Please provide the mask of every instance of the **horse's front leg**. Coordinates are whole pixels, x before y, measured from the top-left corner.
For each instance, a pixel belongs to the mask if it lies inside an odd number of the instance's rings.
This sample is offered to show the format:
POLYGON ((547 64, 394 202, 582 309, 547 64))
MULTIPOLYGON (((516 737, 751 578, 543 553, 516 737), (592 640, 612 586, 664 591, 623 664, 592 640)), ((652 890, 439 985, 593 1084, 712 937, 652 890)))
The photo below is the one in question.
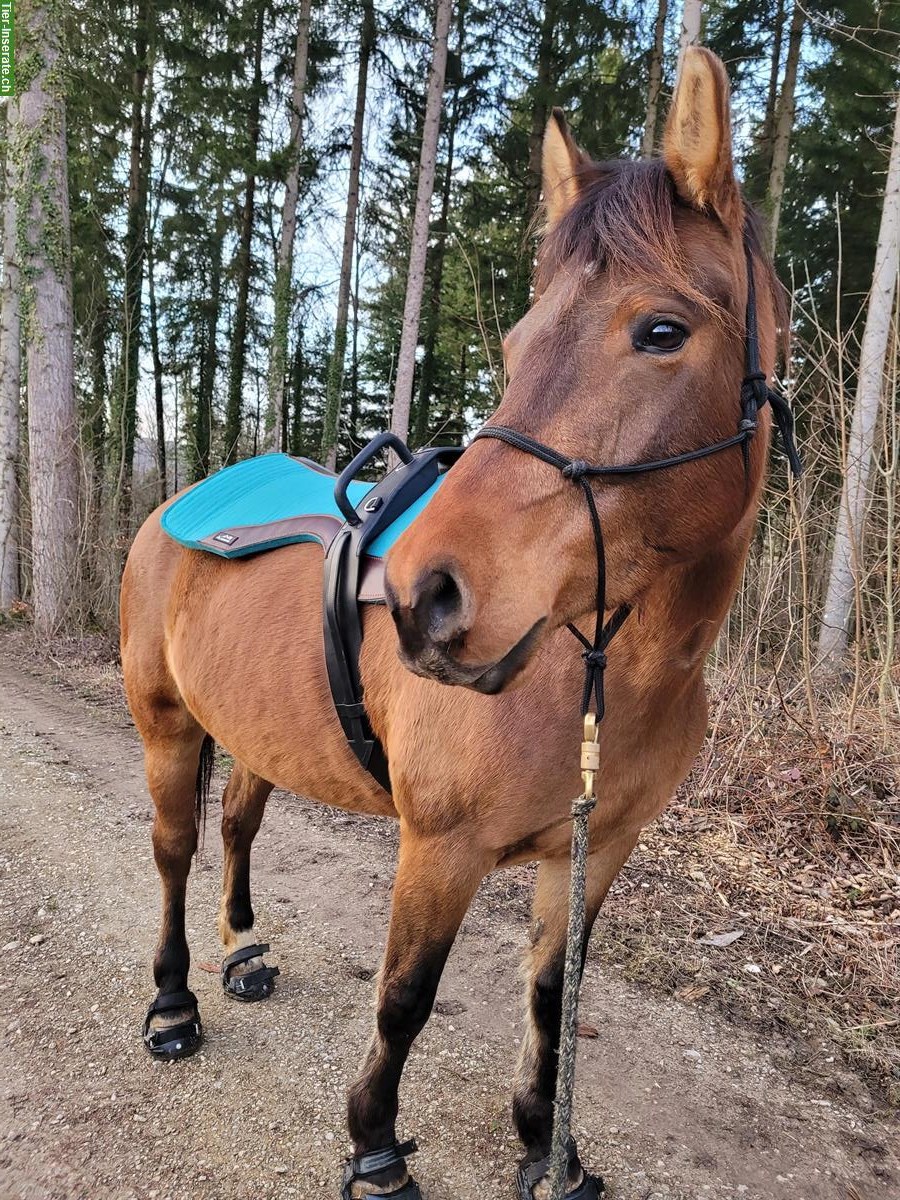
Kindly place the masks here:
POLYGON ((419 836, 403 821, 387 946, 379 978, 375 1034, 361 1072, 349 1094, 348 1123, 355 1154, 349 1165, 344 1194, 354 1198, 387 1193, 403 1200, 418 1200, 419 1188, 409 1178, 403 1156, 390 1151, 395 1147, 399 1081, 412 1043, 429 1019, 441 974, 463 917, 480 882, 494 863, 459 830, 445 836, 419 836))
MULTIPOLYGON (((527 999, 528 1026, 518 1065, 513 1100, 513 1114, 517 1132, 525 1150, 519 1173, 519 1195, 540 1200, 549 1193, 547 1170, 552 1138, 568 913, 570 870, 569 857, 546 860, 540 864, 535 889, 528 970, 527 999)), ((592 927, 609 887, 634 846, 637 836, 630 834, 591 854, 588 859, 585 925, 582 953, 583 967, 592 927)), ((575 1200, 591 1200, 599 1194, 595 1182, 584 1173, 573 1142, 570 1155, 567 1191, 575 1200)))

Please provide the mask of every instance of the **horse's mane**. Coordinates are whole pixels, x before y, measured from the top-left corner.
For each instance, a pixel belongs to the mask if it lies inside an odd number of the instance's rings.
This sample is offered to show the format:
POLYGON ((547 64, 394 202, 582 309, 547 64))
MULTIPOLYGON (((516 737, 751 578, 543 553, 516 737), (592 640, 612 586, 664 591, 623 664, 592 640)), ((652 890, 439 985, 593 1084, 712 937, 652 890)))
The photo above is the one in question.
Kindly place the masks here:
MULTIPOLYGON (((686 294, 704 308, 715 310, 721 306, 699 289, 691 276, 676 230, 675 213, 684 207, 662 158, 638 161, 620 160, 602 163, 586 162, 578 168, 579 197, 569 211, 547 233, 540 246, 535 277, 536 294, 540 294, 564 263, 578 271, 619 269, 624 273, 642 276, 686 294)), ((761 270, 775 309, 777 326, 784 331, 788 323, 785 295, 764 246, 761 221, 750 205, 745 203, 746 233, 753 256, 761 270)), ((743 319, 743 300, 735 306, 743 319)))

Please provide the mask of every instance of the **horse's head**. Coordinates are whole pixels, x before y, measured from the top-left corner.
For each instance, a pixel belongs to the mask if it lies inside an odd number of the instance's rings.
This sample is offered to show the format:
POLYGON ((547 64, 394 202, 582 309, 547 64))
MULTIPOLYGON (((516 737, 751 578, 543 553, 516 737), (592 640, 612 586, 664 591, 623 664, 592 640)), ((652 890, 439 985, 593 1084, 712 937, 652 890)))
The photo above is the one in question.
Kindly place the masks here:
MULTIPOLYGON (((511 426, 570 458, 608 465, 641 462, 673 456, 735 435, 741 416, 740 389, 745 370, 746 236, 755 256, 762 368, 769 375, 775 356, 777 285, 762 255, 733 171, 728 81, 720 60, 704 49, 689 50, 666 126, 661 160, 594 164, 577 148, 560 113, 554 113, 545 134, 543 164, 547 225, 538 258, 534 305, 504 341, 508 386, 492 423, 511 426)), ((500 441, 483 439, 469 447, 429 506, 398 541, 387 561, 387 593, 406 666, 429 677, 494 693, 517 675, 547 632, 594 610, 596 579, 593 539, 582 490, 546 464, 500 441)), ((607 608, 639 603, 662 573, 703 557, 738 531, 746 538, 762 480, 769 419, 762 413, 760 433, 750 446, 748 470, 739 447, 655 473, 598 480, 592 485, 604 535, 608 571, 607 608)))

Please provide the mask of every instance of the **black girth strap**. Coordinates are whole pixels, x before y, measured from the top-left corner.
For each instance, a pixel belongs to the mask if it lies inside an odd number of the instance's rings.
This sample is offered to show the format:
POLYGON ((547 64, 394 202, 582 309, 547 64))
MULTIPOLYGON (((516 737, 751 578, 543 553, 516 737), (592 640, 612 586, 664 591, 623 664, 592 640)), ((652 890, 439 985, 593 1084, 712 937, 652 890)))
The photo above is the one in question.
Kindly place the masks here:
POLYGON ((604 677, 607 647, 630 613, 629 605, 620 605, 604 625, 606 602, 606 571, 604 541, 591 480, 643 474, 693 462, 738 446, 742 449, 745 472, 749 471, 749 444, 758 429, 758 410, 768 401, 781 435, 791 470, 798 477, 803 467, 795 445, 793 416, 786 401, 769 387, 760 366, 758 320, 752 251, 745 235, 744 244, 747 267, 747 291, 745 335, 745 373, 740 390, 741 416, 736 434, 705 446, 665 458, 625 464, 594 465, 582 460, 569 458, 526 434, 506 426, 485 426, 472 439, 490 438, 499 440, 556 468, 567 479, 580 486, 587 504, 596 551, 597 572, 596 593, 596 621, 593 641, 589 641, 572 623, 567 627, 582 644, 586 675, 582 701, 582 716, 588 712, 593 697, 599 722, 604 714, 604 677))

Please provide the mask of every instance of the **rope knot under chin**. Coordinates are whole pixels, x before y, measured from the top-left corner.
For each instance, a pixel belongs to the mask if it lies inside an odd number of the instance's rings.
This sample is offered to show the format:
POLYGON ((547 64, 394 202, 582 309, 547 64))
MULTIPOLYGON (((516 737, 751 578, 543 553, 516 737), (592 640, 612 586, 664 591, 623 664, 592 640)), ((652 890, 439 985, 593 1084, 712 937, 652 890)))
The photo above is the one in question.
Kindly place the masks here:
POLYGON ((591 466, 584 460, 580 460, 576 459, 571 461, 562 468, 562 473, 565 478, 576 482, 584 478, 588 472, 591 466))
POLYGON ((586 667, 593 671, 602 671, 606 669, 607 665, 607 658, 606 654, 602 649, 592 648, 583 652, 582 657, 586 667))

